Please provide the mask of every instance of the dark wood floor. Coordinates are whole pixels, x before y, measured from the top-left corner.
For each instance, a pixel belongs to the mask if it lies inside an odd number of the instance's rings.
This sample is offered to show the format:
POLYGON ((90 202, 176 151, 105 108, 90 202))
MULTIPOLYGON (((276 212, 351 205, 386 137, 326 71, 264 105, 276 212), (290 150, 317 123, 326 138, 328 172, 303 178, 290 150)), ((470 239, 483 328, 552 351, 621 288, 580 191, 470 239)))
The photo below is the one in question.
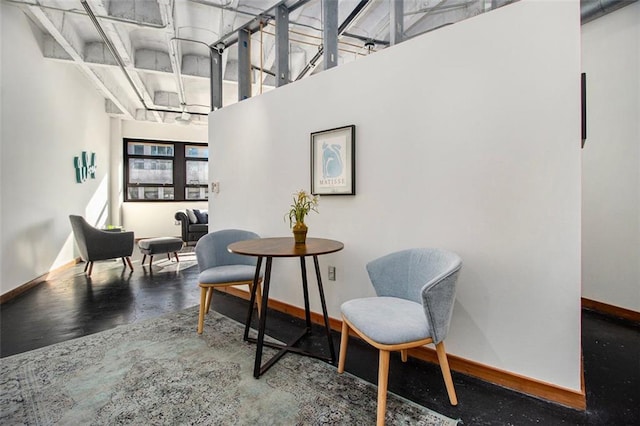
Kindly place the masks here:
MULTIPOLYGON (((640 425, 640 325, 619 320, 588 311, 583 311, 583 348, 588 410, 584 412, 567 408, 524 395, 454 372, 453 377, 459 401, 458 407, 450 406, 438 366, 411 359, 406 363, 401 363, 398 356, 392 357, 388 389, 393 392, 452 418, 461 419, 467 425, 640 425)), ((152 268, 140 266, 140 257, 134 257, 135 272, 124 269, 120 261, 97 262, 91 279, 84 276, 82 264, 0 306, 1 331, 0 338, 0 354, 4 357, 133 322, 156 317, 197 305, 199 301, 199 290, 196 283, 198 271, 193 254, 182 255, 180 265, 157 257, 152 268)), ((373 383, 377 381, 377 353, 367 345, 351 338, 346 370, 373 383)), ((269 312, 267 333, 281 339, 289 339, 303 323, 299 320, 278 312, 269 312)), ((211 308, 244 323, 247 302, 227 294, 216 293, 211 308)), ((322 348, 326 338, 319 331, 317 340, 312 339, 306 344, 322 348)), ((339 334, 333 333, 335 345, 339 348, 339 334)), ((205 333, 216 332, 205 325, 205 333)))

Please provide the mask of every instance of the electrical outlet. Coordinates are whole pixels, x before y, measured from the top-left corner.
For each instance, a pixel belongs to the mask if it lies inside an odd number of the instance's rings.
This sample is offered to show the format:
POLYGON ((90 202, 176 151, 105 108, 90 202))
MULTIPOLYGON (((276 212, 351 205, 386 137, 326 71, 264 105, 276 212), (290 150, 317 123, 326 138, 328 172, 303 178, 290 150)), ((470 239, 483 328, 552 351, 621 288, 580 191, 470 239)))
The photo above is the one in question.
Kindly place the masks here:
POLYGON ((331 281, 335 281, 336 279, 336 270, 335 266, 329 266, 328 271, 328 279, 331 281))

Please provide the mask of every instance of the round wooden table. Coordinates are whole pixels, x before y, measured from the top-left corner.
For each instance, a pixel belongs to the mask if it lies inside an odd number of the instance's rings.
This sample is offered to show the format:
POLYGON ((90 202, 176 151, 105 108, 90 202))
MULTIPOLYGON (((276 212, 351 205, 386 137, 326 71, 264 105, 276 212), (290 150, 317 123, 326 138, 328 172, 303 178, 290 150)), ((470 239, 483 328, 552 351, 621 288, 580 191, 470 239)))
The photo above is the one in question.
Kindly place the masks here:
POLYGON ((258 378, 265 372, 286 353, 292 352, 329 361, 334 364, 336 359, 334 346, 331 336, 329 321, 319 267, 318 256, 339 251, 344 248, 343 243, 334 240, 318 238, 307 238, 306 244, 295 244, 294 238, 266 238, 234 242, 227 247, 230 252, 238 254, 258 257, 250 299, 249 308, 245 325, 244 340, 257 343, 254 371, 254 377, 258 378), (305 308, 306 327, 303 333, 289 343, 282 345, 264 341, 272 261, 274 257, 281 258, 299 257, 300 261, 305 308), (311 319, 305 257, 313 257, 314 264, 328 342, 330 357, 320 355, 303 350, 295 346, 301 339, 311 333, 311 319), (256 291, 263 258, 266 258, 265 273, 263 284, 261 314, 259 319, 258 338, 254 339, 248 337, 252 317, 256 291), (262 350, 265 345, 280 349, 278 353, 262 366, 262 350))

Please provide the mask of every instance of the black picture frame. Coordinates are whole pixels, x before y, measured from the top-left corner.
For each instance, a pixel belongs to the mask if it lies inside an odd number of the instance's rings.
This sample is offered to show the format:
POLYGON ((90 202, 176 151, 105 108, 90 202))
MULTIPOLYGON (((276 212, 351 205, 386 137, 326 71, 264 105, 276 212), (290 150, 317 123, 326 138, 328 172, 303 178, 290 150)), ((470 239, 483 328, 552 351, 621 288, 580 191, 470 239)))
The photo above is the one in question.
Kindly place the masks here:
POLYGON ((311 194, 316 195, 356 195, 355 152, 355 125, 348 125, 331 129, 311 133, 310 138, 311 164, 311 194))
POLYGON ((583 149, 587 138, 587 98, 586 100, 587 92, 586 94, 587 88, 586 73, 581 73, 581 137, 582 141, 581 146, 583 149))

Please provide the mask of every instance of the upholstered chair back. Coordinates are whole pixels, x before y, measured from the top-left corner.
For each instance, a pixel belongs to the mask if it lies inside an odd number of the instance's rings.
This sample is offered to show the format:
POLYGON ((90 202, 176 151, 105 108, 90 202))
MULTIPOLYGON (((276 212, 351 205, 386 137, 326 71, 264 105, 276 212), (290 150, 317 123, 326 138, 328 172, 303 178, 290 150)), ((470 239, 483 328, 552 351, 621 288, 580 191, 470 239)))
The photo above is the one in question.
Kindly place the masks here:
POLYGON ((378 296, 397 297, 417 302, 422 304, 431 332, 431 336, 436 344, 444 340, 447 334, 455 300, 456 284, 462 262, 459 256, 452 252, 441 249, 429 248, 417 248, 404 250, 392 253, 372 261, 366 267, 371 281, 378 296))
POLYGON ((195 249, 198 263, 200 271, 219 266, 230 265, 256 265, 257 258, 250 256, 246 256, 230 253, 227 249, 229 244, 239 241, 260 238, 257 234, 250 231, 235 229, 226 229, 219 231, 213 232, 206 235, 199 239, 195 249))
POLYGON ((89 258, 88 251, 87 247, 86 234, 85 230, 87 230, 91 227, 85 220, 82 216, 74 215, 69 215, 69 218, 72 229, 78 248, 83 259, 87 260, 89 258))

